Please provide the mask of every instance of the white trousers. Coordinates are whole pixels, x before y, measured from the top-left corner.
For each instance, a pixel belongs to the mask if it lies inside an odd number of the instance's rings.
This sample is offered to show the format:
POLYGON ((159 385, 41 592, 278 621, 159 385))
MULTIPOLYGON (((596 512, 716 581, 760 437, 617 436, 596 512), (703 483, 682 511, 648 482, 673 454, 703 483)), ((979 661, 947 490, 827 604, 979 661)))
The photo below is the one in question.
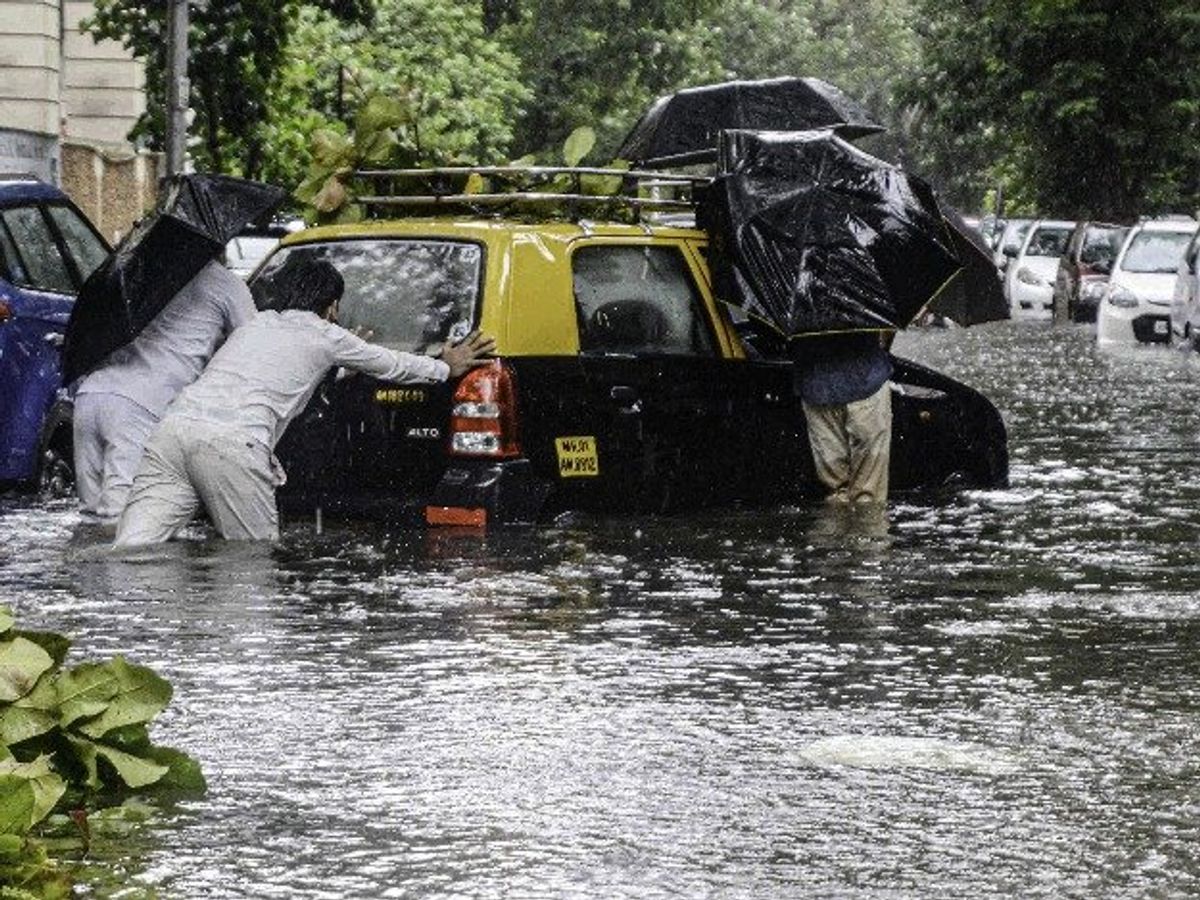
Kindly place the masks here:
POLYGON ((192 518, 201 504, 223 538, 236 540, 275 540, 279 534, 278 514, 275 503, 275 489, 282 481, 282 471, 267 447, 225 426, 168 415, 149 441, 126 506, 118 524, 115 545, 120 547, 164 542, 174 537, 192 518))
POLYGON ((843 405, 823 406, 803 402, 809 438, 818 477, 829 493, 829 499, 837 501, 886 503, 888 491, 892 423, 891 384, 886 382, 876 393, 862 400, 843 405))
POLYGON ((73 449, 76 484, 84 512, 105 521, 115 522, 125 504, 140 463, 145 445, 158 424, 158 417, 138 404, 120 395, 105 393, 83 393, 75 396, 73 416, 73 449))

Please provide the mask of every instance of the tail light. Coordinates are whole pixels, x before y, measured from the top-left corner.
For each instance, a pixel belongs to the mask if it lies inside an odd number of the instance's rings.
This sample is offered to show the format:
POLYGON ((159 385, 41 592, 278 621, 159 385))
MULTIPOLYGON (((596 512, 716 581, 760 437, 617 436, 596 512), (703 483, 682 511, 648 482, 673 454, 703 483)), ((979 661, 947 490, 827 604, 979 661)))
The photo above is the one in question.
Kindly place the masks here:
POLYGON ((11 308, 4 298, 0 298, 0 322, 4 322, 10 319, 12 316, 11 308))
POLYGON ((487 365, 475 368, 462 377, 453 395, 451 417, 450 451, 453 455, 495 458, 510 458, 522 455, 517 433, 516 393, 512 372, 498 360, 492 360, 487 365))

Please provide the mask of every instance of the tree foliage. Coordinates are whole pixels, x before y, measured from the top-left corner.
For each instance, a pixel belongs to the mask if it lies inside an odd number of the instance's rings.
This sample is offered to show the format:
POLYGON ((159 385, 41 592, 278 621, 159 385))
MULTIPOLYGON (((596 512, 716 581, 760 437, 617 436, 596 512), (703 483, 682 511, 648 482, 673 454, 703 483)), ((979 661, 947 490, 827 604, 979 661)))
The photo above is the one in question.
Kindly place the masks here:
MULTIPOLYGON (((190 133, 199 139, 191 149, 198 168, 257 176, 263 168, 265 156, 273 152, 262 127, 270 119, 269 89, 282 60, 301 5, 317 5, 349 20, 362 20, 370 15, 369 0, 325 0, 304 4, 297 0, 209 0, 190 11, 189 48, 190 104, 196 115, 190 133)), ((167 26, 168 0, 95 0, 95 14, 83 24, 95 37, 118 40, 146 64, 147 110, 136 127, 133 136, 155 150, 164 147, 167 106, 167 26)))
POLYGON ((318 155, 331 161, 350 133, 360 134, 356 157, 376 165, 407 165, 494 162, 504 158, 530 92, 519 81, 517 59, 485 31, 478 12, 453 0, 379 0, 371 26, 345 22, 313 6, 299 11, 290 49, 269 91, 271 114, 263 132, 273 152, 264 170, 265 177, 290 186, 299 183, 318 155), (360 146, 368 133, 375 146, 360 146))
POLYGON ((962 198, 980 199, 989 184, 1000 184, 1018 208, 1066 216, 1129 219, 1141 213, 1194 210, 1200 199, 1200 146, 1192 139, 1200 123, 1200 10, 1192 0, 1147 0, 1136 7, 1125 0, 974 0, 952 3, 941 0, 925 0, 921 42, 925 52, 919 73, 906 88, 906 97, 919 105, 912 139, 924 162, 962 198))
POLYGON ((554 152, 570 132, 580 126, 593 126, 598 136, 597 156, 612 156, 625 134, 654 98, 681 87, 720 79, 722 71, 710 15, 720 4, 713 0, 515 0, 508 3, 486 3, 496 21, 506 22, 495 32, 521 60, 521 78, 534 97, 516 133, 513 155, 554 152))

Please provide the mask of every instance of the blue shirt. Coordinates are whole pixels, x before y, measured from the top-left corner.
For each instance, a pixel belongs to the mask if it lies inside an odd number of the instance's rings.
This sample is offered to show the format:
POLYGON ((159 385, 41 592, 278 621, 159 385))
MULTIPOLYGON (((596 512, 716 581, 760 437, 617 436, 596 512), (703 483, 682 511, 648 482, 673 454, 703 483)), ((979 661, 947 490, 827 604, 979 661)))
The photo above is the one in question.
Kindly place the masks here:
POLYGON ((875 393, 892 376, 893 368, 889 354, 881 347, 878 333, 848 333, 801 338, 791 341, 790 350, 794 365, 794 393, 807 403, 823 406, 841 405, 865 399, 875 393))

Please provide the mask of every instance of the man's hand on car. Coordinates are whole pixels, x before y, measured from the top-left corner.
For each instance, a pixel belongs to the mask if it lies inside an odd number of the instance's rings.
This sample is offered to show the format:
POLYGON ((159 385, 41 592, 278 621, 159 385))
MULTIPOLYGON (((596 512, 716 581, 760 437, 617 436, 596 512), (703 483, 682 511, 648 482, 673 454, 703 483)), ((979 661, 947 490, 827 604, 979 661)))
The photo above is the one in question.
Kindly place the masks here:
POLYGON ((495 338, 482 335, 479 330, 475 330, 458 343, 446 342, 440 355, 442 360, 449 366, 451 379, 458 377, 471 369, 487 362, 483 357, 495 351, 495 338))

